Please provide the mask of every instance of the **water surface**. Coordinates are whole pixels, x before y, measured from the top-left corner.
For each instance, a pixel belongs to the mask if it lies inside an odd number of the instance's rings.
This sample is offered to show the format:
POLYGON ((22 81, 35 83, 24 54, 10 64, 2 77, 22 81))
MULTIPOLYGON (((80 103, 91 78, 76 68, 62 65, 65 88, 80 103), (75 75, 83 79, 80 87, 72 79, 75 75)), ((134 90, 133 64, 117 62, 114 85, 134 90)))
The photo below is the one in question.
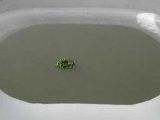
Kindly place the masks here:
POLYGON ((22 100, 35 103, 35 102, 42 103, 83 103, 116 104, 132 104, 148 100, 160 94, 160 45, 151 37, 138 30, 125 27, 117 26, 84 25, 40 25, 26 28, 15 33, 6 38, 4 41, 0 43, 0 88, 9 95, 22 100), (71 70, 60 70, 55 67, 56 62, 58 59, 63 57, 70 58, 76 61, 76 66, 71 70))

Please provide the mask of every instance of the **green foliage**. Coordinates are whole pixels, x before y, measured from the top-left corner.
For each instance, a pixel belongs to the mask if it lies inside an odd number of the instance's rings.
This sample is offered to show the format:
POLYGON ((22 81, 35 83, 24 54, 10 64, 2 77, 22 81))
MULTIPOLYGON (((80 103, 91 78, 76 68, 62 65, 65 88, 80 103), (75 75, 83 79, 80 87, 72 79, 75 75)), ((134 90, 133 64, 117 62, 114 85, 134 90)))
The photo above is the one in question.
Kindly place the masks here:
POLYGON ((63 59, 59 59, 56 64, 56 67, 64 70, 67 69, 73 69, 74 65, 75 67, 75 62, 74 61, 70 59, 62 58, 63 59))

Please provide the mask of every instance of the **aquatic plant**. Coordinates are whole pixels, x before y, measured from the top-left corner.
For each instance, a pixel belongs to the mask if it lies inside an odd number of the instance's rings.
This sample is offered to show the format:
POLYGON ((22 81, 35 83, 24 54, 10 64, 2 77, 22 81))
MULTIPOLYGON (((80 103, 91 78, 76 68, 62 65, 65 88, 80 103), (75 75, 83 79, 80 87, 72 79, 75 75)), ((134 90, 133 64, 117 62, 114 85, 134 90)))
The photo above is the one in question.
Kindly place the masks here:
POLYGON ((65 69, 71 69, 75 66, 75 62, 73 60, 65 58, 62 58, 58 60, 56 64, 56 67, 64 70, 65 69))

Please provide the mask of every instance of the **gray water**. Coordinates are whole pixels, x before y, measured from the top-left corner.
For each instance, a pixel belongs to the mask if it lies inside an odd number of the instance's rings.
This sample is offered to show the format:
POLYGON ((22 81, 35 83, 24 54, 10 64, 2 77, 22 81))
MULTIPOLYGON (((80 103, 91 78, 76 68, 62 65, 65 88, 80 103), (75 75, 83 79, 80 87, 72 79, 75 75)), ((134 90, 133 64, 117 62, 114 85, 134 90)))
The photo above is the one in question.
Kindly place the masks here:
POLYGON ((35 103, 77 103, 122 104, 132 104, 148 100, 160 94, 160 45, 151 37, 140 31, 126 27, 116 26, 85 25, 84 25, 41 25, 37 26, 33 26, 19 31, 11 35, 0 44, 0 88, 9 95, 22 100, 35 103), (55 66, 57 59, 65 57, 75 60, 76 66, 71 70, 61 70, 56 68, 55 66))

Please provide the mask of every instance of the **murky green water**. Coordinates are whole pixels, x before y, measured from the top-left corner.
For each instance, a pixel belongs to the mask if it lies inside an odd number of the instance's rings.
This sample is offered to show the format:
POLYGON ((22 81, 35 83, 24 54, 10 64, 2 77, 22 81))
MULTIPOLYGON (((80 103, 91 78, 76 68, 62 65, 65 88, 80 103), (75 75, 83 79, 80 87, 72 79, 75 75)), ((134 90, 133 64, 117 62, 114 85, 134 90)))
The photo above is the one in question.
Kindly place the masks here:
POLYGON ((39 26, 33 26, 22 30, 8 37, 7 39, 0 43, 0 89, 1 89, 8 94, 19 99, 30 102, 51 103, 84 103, 131 104, 141 102, 152 98, 160 94, 160 45, 151 37, 139 31, 133 29, 117 26, 81 25, 41 25, 39 26), (61 58, 66 57, 75 60, 76 64, 73 70, 61 70, 56 68, 55 66, 57 59, 61 58))

